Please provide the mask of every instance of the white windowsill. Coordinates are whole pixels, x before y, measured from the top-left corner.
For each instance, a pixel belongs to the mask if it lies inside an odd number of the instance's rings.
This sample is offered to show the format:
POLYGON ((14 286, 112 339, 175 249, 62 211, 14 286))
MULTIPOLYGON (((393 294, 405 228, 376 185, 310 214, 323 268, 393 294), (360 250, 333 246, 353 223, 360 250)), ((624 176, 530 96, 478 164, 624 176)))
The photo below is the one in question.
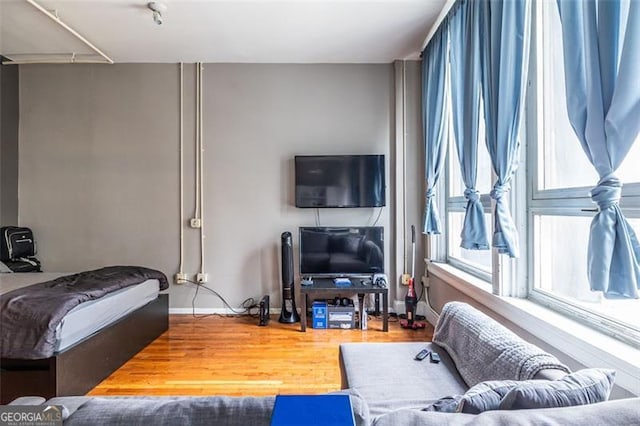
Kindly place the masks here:
POLYGON ((640 350, 592 329, 556 312, 525 299, 495 296, 491 292, 491 285, 450 265, 426 261, 429 273, 443 280, 450 285, 540 339, 584 365, 590 367, 612 368, 617 372, 615 384, 636 395, 640 395, 640 350))

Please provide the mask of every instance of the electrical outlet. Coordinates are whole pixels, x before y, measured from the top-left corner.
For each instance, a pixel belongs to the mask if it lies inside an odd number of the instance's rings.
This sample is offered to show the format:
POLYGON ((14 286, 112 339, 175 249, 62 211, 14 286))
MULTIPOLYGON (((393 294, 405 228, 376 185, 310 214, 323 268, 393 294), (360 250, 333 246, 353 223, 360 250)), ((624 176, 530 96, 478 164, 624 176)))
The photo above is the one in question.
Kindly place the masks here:
POLYGON ((403 274, 401 278, 401 281, 402 285, 409 285, 409 282, 411 278, 409 274, 403 274))
POLYGON ((198 273, 196 276, 196 282, 201 283, 206 283, 208 280, 208 274, 206 273, 198 273))
POLYGON ((428 276, 423 276, 421 277, 421 281, 422 285, 426 288, 429 288, 430 286, 430 281, 428 276))
POLYGON ((186 273, 176 273, 175 277, 174 277, 176 285, 177 284, 185 284, 187 281, 188 277, 186 273))
POLYGON ((192 218, 190 221, 190 226, 193 228, 201 228, 202 223, 200 218, 192 218))

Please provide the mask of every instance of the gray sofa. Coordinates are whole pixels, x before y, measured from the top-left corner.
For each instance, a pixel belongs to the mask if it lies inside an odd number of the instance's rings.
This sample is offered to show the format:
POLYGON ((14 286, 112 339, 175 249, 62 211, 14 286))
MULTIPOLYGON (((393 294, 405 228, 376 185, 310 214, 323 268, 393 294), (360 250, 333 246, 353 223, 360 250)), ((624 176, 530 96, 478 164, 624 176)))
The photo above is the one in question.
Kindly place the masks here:
MULTIPOLYGON (((64 426, 176 426, 180 425, 197 426, 223 425, 228 426, 269 426, 275 401, 275 396, 257 397, 236 397, 218 396, 196 397, 103 397, 72 396, 52 398, 46 401, 42 398, 34 397, 25 397, 14 400, 10 405, 18 405, 61 406, 64 426)), ((367 426, 371 423, 367 403, 354 391, 333 392, 332 394, 349 394, 356 426, 367 426)))
MULTIPOLYGON (((454 362, 444 348, 432 343, 374 343, 342 344, 340 350, 340 358, 343 386, 356 390, 367 403, 372 426, 419 425, 423 426, 458 425, 502 425, 506 426, 529 425, 594 425, 603 426, 640 425, 640 398, 634 398, 560 408, 486 411, 478 414, 451 413, 428 411, 422 411, 444 396, 464 394, 469 388, 456 370, 454 362), (414 356, 423 348, 436 351, 443 360, 438 364, 430 363, 428 358, 420 362, 413 360, 414 356)), ((554 370, 545 370, 536 375, 536 379, 555 379, 564 374, 554 370)))
MULTIPOLYGON (((357 426, 436 425, 623 425, 640 424, 640 398, 634 398, 593 403, 598 398, 608 399, 608 390, 598 387, 590 390, 582 403, 587 405, 536 409, 502 409, 498 407, 476 414, 461 412, 442 412, 444 407, 451 411, 466 411, 476 397, 490 394, 493 402, 503 404, 515 390, 534 384, 552 389, 554 400, 566 401, 555 392, 571 381, 566 379, 581 372, 568 374, 568 369, 550 355, 523 341, 484 315, 465 306, 447 304, 436 327, 433 343, 353 343, 341 345, 339 355, 343 392, 350 396, 355 421, 357 426), (438 352, 442 360, 437 365, 428 360, 414 361, 414 355, 424 348, 438 352), (472 392, 488 384, 507 383, 501 387, 492 387, 489 393, 472 392), (458 309, 457 314, 449 315, 454 308, 458 309)), ((269 425, 275 397, 212 397, 59 397, 48 400, 32 397, 20 398, 12 403, 19 405, 62 405, 66 425, 213 425, 269 425)), ((611 380, 612 373, 602 375, 611 380)), ((605 387, 612 383, 605 380, 605 387)))
MULTIPOLYGON (((354 390, 367 402, 372 426, 405 425, 640 425, 640 397, 607 401, 614 374, 612 370, 587 369, 572 373, 553 356, 526 342, 487 316, 465 304, 455 302, 445 305, 435 329, 433 342, 425 343, 408 342, 388 343, 350 343, 340 345, 339 356, 343 388, 354 390), (465 410, 461 406, 460 399, 477 399, 488 395, 497 406, 479 413, 469 414, 461 411, 474 411, 477 407, 465 410), (537 404, 550 406, 575 403, 585 404, 555 408, 507 409, 501 407, 514 407, 512 394, 531 399, 537 404), (425 348, 440 355, 441 363, 431 363, 428 358, 422 361, 414 360, 415 355, 425 348), (593 377, 602 378, 601 382, 589 381, 593 377)), ((519 398, 520 408, 530 403, 519 398)), ((479 406, 489 406, 485 400, 479 406)))

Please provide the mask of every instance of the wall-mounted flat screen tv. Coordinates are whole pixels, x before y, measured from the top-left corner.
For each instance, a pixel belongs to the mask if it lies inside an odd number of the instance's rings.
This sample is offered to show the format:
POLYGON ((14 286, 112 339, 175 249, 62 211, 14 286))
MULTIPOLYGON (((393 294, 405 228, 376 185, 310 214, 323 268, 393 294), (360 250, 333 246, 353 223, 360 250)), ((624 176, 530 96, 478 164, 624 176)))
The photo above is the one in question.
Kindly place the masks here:
POLYGON ((384 273, 384 227, 299 227, 300 275, 305 276, 367 276, 377 273, 384 273))
POLYGON ((295 156, 295 206, 302 208, 332 208, 380 207, 385 206, 385 164, 384 155, 325 155, 321 156, 295 156))

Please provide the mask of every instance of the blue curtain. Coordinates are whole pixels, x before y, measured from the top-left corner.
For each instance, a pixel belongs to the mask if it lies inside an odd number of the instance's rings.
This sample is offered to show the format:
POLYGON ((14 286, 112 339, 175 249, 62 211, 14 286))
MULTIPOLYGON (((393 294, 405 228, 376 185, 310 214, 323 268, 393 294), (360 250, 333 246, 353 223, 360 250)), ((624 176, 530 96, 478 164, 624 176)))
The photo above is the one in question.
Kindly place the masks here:
POLYGON ((425 149, 426 202, 424 216, 423 234, 439 234, 441 230, 441 224, 434 198, 436 185, 445 162, 447 147, 445 89, 447 69, 448 20, 445 20, 423 51, 422 70, 422 94, 423 130, 425 149))
POLYGON ((451 101, 454 132, 458 158, 465 187, 464 195, 467 201, 460 246, 466 249, 489 249, 484 212, 476 187, 478 148, 478 136, 481 93, 480 26, 478 2, 462 0, 460 6, 450 20, 451 101))
POLYGON ((492 198, 496 201, 493 244, 499 253, 505 253, 512 257, 519 257, 519 246, 517 232, 505 196, 510 189, 513 176, 517 168, 520 148, 519 133, 525 98, 527 79, 530 31, 531 5, 529 0, 515 1, 490 0, 478 2, 482 24, 481 33, 482 83, 483 89, 487 147, 497 179, 490 194, 492 198))
POLYGON ((623 183, 614 175, 640 132, 640 1, 627 2, 604 0, 558 0, 563 36, 567 107, 571 124, 588 158, 599 174, 599 181, 591 192, 591 197, 600 209, 592 221, 588 252, 588 277, 592 291, 601 291, 609 298, 637 298, 640 285, 640 246, 633 230, 618 206, 623 183))

